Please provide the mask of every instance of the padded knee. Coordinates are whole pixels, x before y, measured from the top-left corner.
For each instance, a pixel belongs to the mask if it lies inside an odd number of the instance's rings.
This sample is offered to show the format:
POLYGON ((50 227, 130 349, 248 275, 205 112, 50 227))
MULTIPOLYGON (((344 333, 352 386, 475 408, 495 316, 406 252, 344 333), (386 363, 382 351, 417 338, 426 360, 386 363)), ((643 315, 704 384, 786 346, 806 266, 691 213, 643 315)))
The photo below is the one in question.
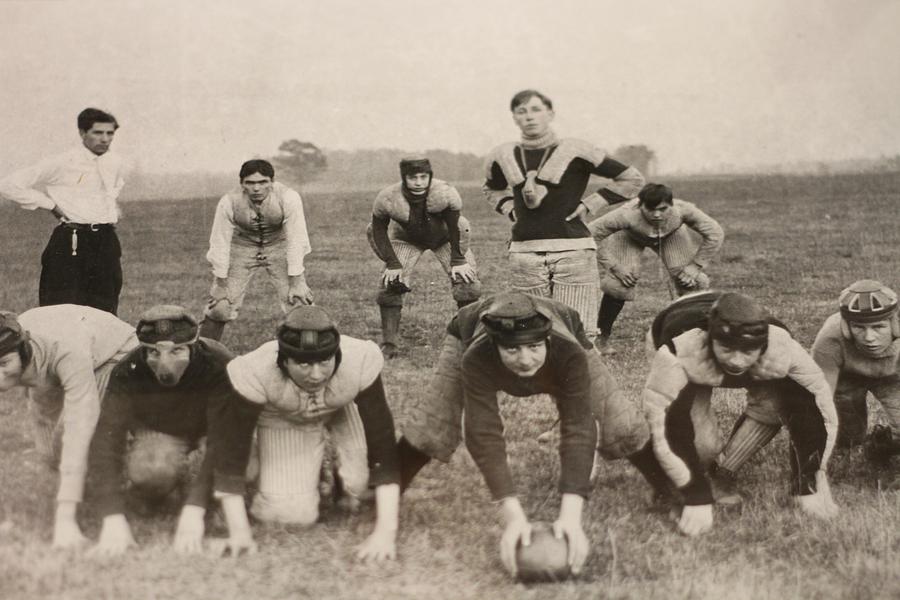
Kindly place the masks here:
POLYGON ((310 526, 317 521, 319 514, 318 508, 319 504, 319 494, 292 495, 286 496, 268 494, 261 492, 255 495, 250 508, 251 514, 257 519, 267 522, 275 522, 305 526, 310 526))
POLYGON ((235 319, 235 309, 232 304, 228 299, 225 298, 211 301, 204 313, 205 317, 214 321, 227 322, 235 319))
POLYGON ((611 275, 605 275, 600 282, 600 288, 603 293, 609 295, 614 298, 625 301, 630 301, 635 299, 635 287, 625 287, 618 279, 611 275))
POLYGON ((473 302, 477 300, 481 297, 482 289, 481 281, 477 280, 473 282, 454 282, 452 286, 452 296, 459 306, 462 306, 473 302))
POLYGON ((136 444, 129 453, 127 461, 128 478, 131 482, 133 487, 141 494, 152 498, 160 498, 165 496, 175 489, 185 478, 187 470, 187 463, 184 449, 177 447, 173 444, 157 443, 159 439, 153 442, 136 444))

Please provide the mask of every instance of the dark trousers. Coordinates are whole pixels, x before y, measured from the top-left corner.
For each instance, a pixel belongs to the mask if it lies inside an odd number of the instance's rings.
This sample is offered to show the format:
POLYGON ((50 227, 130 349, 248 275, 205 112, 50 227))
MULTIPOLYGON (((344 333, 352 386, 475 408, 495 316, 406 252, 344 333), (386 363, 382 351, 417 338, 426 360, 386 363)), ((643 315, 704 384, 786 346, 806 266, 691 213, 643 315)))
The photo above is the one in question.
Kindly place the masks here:
POLYGON ((95 226, 95 230, 82 225, 77 229, 61 224, 54 229, 41 258, 42 268, 39 287, 39 305, 74 304, 89 306, 116 314, 123 280, 121 264, 121 247, 113 225, 95 226))

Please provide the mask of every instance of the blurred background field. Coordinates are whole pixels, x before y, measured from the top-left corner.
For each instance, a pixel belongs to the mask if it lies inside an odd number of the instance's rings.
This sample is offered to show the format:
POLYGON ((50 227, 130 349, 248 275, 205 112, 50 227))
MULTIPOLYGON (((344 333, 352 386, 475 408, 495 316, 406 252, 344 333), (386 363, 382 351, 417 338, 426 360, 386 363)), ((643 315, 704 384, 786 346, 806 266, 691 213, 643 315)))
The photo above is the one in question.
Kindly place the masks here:
MULTIPOLYGON (((463 451, 449 465, 429 464, 402 505, 397 562, 385 565, 355 564, 352 548, 368 534, 374 515, 325 511, 321 523, 308 530, 257 526, 258 556, 225 560, 208 555, 185 559, 168 551, 175 516, 130 517, 140 548, 119 559, 104 562, 49 549, 55 478, 33 455, 23 395, 18 390, 0 397, 0 598, 560 598, 900 598, 900 495, 878 491, 859 451, 836 456, 832 463, 834 496, 844 511, 832 524, 821 524, 799 517, 790 508, 786 491, 787 441, 784 432, 741 472, 740 483, 750 498, 741 514, 717 512, 714 532, 694 541, 679 536, 664 518, 646 512, 648 490, 627 462, 605 464, 584 517, 593 552, 581 579, 562 584, 525 587, 511 582, 499 566, 497 516, 480 476, 463 451)), ((742 291, 761 299, 807 347, 824 319, 835 310, 837 293, 856 278, 869 277, 900 287, 900 173, 824 176, 760 176, 669 180, 678 197, 696 203, 725 227, 724 251, 709 269, 715 287, 742 291)), ((216 198, 125 203, 120 229, 125 277, 119 317, 133 323, 143 309, 160 302, 184 304, 199 316, 211 278, 205 255, 216 198)), ((375 191, 318 191, 303 194, 313 249, 306 265, 317 303, 335 315, 344 334, 379 340, 380 324, 374 297, 381 266, 368 247, 364 233, 375 191)), ((454 306, 444 275, 431 257, 419 263, 403 313, 401 355, 387 364, 384 377, 398 428, 402 430, 405 404, 424 388, 454 306)), ((540 446, 534 438, 552 424, 555 411, 546 397, 503 402, 512 466, 525 508, 533 518, 552 520, 556 515, 558 460, 554 444, 540 446)), ((22 312, 36 304, 40 254, 54 222, 47 213, 30 213, 6 203, 0 206, 3 224, 0 308, 22 312)), ((638 301, 626 305, 613 339, 620 353, 608 359, 624 388, 637 400, 646 372, 642 338, 651 318, 669 299, 656 257, 646 254, 638 301)), ((473 235, 480 276, 488 293, 505 289, 508 279, 505 258, 509 222, 491 211, 475 185, 460 185, 473 235)), ((241 354, 271 338, 281 313, 268 285, 260 279, 248 296, 240 319, 226 331, 224 342, 241 354)), ((718 395, 723 429, 729 427, 743 406, 741 393, 718 395)), ((88 496, 80 517, 87 534, 95 540, 99 527, 88 496)), ((210 535, 225 534, 215 522, 210 535)))

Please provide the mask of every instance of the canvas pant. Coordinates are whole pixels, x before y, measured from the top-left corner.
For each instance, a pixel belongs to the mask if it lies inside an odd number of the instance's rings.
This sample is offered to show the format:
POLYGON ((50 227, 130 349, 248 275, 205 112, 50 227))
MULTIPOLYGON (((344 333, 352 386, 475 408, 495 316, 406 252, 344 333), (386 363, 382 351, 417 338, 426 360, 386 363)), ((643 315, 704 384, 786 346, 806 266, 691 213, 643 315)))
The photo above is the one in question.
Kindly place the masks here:
POLYGON ((247 288, 250 282, 257 273, 263 273, 267 276, 277 295, 282 311, 286 313, 289 309, 289 281, 286 251, 287 241, 280 241, 264 247, 236 238, 232 242, 230 252, 230 263, 226 285, 222 288, 215 279, 210 289, 208 303, 203 316, 213 321, 226 322, 235 320, 243 303, 247 288))
POLYGON ((39 305, 75 304, 90 306, 116 315, 123 281, 121 262, 121 246, 113 225, 101 225, 91 229, 87 226, 77 229, 61 224, 54 229, 41 257, 42 268, 39 285, 39 305))
POLYGON ((511 287, 515 290, 536 296, 552 298, 569 306, 578 312, 588 337, 592 338, 597 335, 596 324, 598 305, 598 295, 599 275, 596 263, 596 251, 592 249, 582 249, 553 252, 512 252, 508 254, 511 287))
MULTIPOLYGON (((462 418, 464 402, 463 383, 461 373, 461 360, 464 349, 459 339, 451 335, 446 335, 430 384, 422 395, 417 396, 407 410, 402 434, 414 447, 433 458, 447 462, 462 440, 462 418)), ((589 375, 591 379, 591 399, 592 411, 598 425, 598 451, 606 459, 624 458, 641 449, 649 439, 649 430, 638 405, 629 401, 596 351, 588 351, 589 375)))
MULTIPOLYGON (((687 265, 691 263, 699 247, 699 242, 687 225, 683 225, 665 237, 648 244, 637 240, 624 231, 618 231, 602 241, 613 263, 625 267, 637 275, 641 266, 641 256, 644 249, 650 247, 661 259, 678 296, 709 288, 709 277, 701 271, 693 288, 686 288, 680 284, 675 276, 687 265)), ((603 292, 617 299, 629 301, 635 299, 635 287, 625 287, 612 273, 607 272, 600 282, 600 287, 603 292)))
POLYGON ((367 450, 363 426, 356 404, 351 402, 322 421, 304 424, 261 422, 257 429, 259 458, 259 487, 251 506, 251 513, 259 520, 308 525, 318 520, 320 471, 324 457, 327 431, 334 445, 338 463, 338 473, 347 494, 357 497, 367 490, 369 472, 367 450))
MULTIPOLYGON (((389 231, 389 239, 394 252, 402 266, 403 280, 410 283, 412 273, 421 257, 428 249, 402 239, 392 227, 389 231)), ((481 284, 477 278, 472 283, 450 279, 452 296, 458 304, 463 305, 477 300, 481 294, 481 284)), ((458 224, 460 235, 460 249, 469 265, 478 272, 474 254, 469 246, 471 239, 471 227, 467 218, 460 216, 458 224)), ((381 284, 376 299, 379 306, 403 306, 403 297, 401 293, 381 284)), ((451 272, 451 249, 449 242, 431 251, 449 279, 451 272)), ((366 231, 369 244, 379 259, 384 260, 375 244, 371 224, 369 224, 366 231)))
POLYGON ((867 392, 871 392, 880 403, 885 411, 894 439, 900 439, 900 378, 897 374, 881 378, 875 378, 849 373, 841 373, 838 378, 834 398, 839 420, 837 442, 838 446, 847 447, 862 443, 865 439, 868 426, 868 409, 866 401, 867 392))

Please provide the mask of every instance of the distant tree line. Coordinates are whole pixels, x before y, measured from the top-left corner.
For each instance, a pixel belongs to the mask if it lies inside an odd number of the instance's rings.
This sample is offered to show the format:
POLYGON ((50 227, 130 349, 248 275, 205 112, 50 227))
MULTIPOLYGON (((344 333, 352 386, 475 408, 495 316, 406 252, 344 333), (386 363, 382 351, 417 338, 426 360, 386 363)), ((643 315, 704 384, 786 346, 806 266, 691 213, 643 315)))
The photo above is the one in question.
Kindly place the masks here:
MULTIPOLYGON (((398 164, 401 158, 417 153, 403 150, 387 148, 355 150, 334 150, 328 152, 309 142, 292 139, 284 141, 279 147, 279 154, 272 159, 281 180, 296 184, 327 178, 336 182, 348 184, 382 184, 395 181, 399 178, 398 164)), ((472 153, 450 151, 439 149, 431 149, 423 152, 431 161, 437 177, 450 181, 477 181, 483 179, 483 158, 472 153)), ((610 155, 623 163, 636 167, 648 176, 653 175, 656 165, 656 153, 646 145, 623 145, 610 155)))

